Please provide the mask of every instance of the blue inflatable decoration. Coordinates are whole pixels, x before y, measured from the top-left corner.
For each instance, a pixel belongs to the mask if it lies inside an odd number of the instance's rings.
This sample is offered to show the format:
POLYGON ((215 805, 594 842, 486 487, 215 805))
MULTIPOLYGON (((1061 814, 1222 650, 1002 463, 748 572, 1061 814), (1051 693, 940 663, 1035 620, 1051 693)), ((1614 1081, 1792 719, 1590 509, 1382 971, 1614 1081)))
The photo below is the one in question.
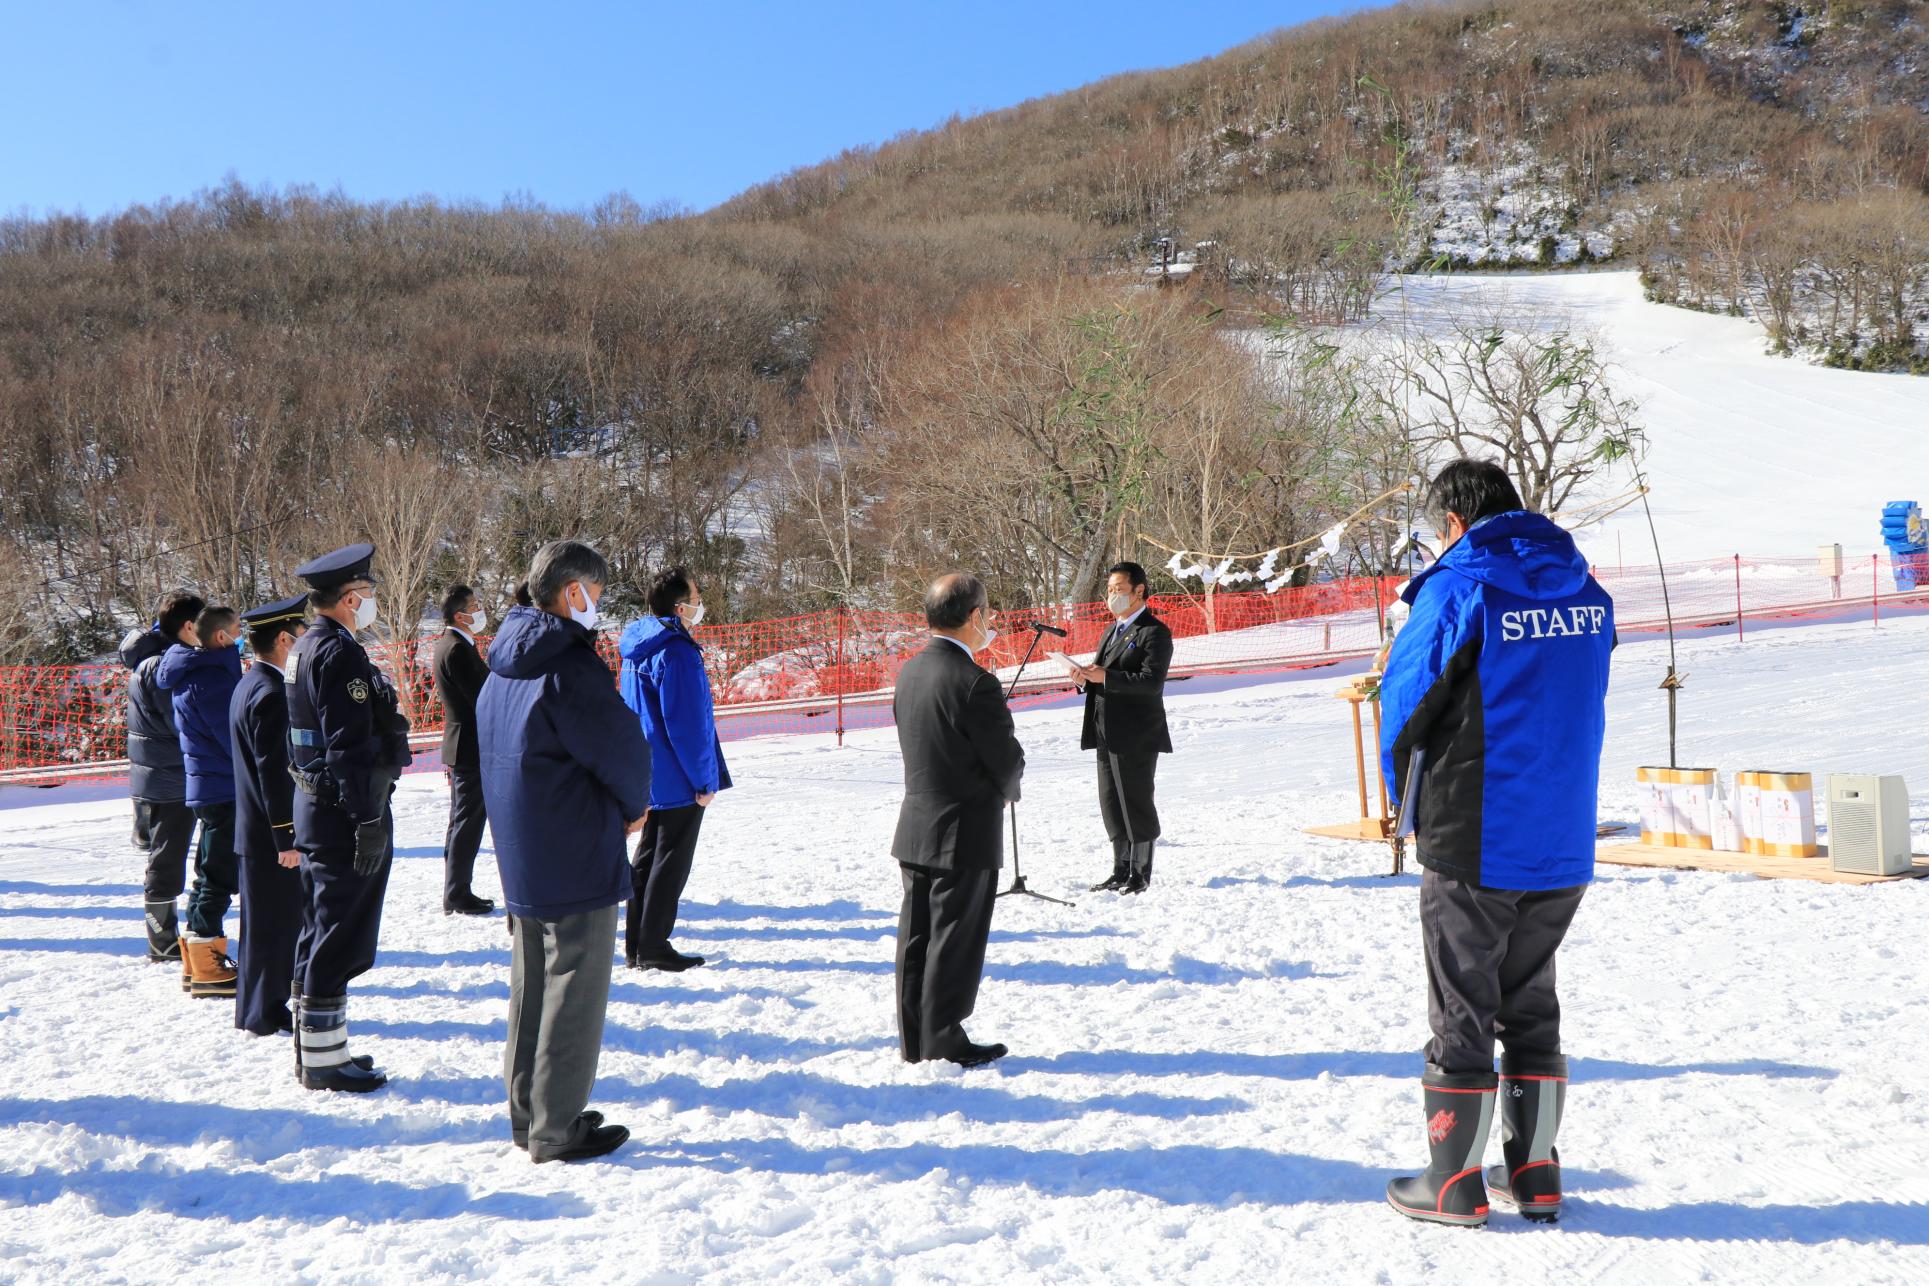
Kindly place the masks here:
POLYGON ((1898 591, 1910 591, 1929 581, 1929 526, 1925 526, 1921 505, 1912 501, 1897 501, 1885 505, 1882 517, 1882 535, 1891 555, 1895 583, 1898 591))

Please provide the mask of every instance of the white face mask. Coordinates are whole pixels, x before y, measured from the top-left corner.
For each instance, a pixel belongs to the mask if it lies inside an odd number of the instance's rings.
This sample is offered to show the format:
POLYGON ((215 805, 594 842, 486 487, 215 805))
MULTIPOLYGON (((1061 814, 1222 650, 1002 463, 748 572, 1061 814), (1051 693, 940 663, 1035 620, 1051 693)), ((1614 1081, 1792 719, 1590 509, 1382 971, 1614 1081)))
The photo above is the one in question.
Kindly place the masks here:
POLYGON ((701 603, 693 604, 685 604, 683 619, 686 627, 693 630, 700 625, 705 615, 705 605, 701 603))
POLYGON ((973 651, 983 651, 989 648, 998 636, 998 632, 987 624, 989 620, 988 614, 985 618, 985 623, 981 627, 984 635, 983 642, 973 651))
POLYGON ((488 622, 487 612, 482 609, 478 609, 471 614, 471 621, 468 628, 471 633, 482 633, 488 622))
POLYGON ((589 630, 595 630, 601 618, 597 605, 589 599, 586 588, 578 582, 578 587, 582 592, 588 606, 582 610, 569 603, 569 612, 572 620, 589 630))
POLYGON ((356 630, 364 630, 374 623, 377 615, 377 599, 372 591, 360 595, 354 616, 356 630))
POLYGON ((1124 617, 1131 611, 1134 599, 1132 595, 1125 593, 1114 593, 1109 595, 1106 600, 1106 605, 1115 617, 1124 617))

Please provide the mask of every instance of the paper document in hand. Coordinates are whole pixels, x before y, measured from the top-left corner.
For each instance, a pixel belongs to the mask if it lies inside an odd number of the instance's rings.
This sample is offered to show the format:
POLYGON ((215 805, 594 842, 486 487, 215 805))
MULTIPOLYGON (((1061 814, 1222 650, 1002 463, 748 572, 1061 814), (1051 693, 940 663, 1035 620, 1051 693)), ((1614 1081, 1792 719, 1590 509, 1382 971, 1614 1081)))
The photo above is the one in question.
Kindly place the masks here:
POLYGON ((1061 652, 1049 653, 1051 658, 1056 660, 1064 667, 1068 674, 1077 675, 1083 668, 1083 664, 1068 654, 1061 652))

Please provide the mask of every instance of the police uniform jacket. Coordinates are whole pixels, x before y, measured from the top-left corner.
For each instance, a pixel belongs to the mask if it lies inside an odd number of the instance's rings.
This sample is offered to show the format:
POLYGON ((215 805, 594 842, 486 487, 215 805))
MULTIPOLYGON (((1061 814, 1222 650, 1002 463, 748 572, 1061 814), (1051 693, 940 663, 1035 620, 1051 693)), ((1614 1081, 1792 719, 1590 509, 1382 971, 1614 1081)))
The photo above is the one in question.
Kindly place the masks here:
POLYGON ((308 853, 319 847, 352 844, 357 824, 385 817, 390 786, 410 761, 406 719, 400 714, 395 692, 348 629, 325 616, 294 644, 285 678, 291 764, 319 788, 314 793, 300 788, 295 797, 294 821, 298 847, 308 853))

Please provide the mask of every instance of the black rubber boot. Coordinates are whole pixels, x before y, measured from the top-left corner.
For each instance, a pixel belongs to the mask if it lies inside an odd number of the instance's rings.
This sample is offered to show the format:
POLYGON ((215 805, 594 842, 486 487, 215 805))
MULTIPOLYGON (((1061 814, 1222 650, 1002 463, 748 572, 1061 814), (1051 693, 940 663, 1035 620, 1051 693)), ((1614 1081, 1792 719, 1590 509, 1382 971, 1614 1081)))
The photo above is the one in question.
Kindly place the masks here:
POLYGON ((1152 861, 1156 841, 1145 841, 1130 847, 1130 874, 1123 892, 1135 894, 1145 892, 1152 882, 1152 861))
POLYGON ((301 1083, 307 1089, 367 1092, 386 1084, 386 1074, 366 1066, 347 1054, 346 997, 322 998, 303 996, 300 1001, 297 1037, 301 1068, 301 1083))
POLYGON ((1089 891, 1117 891, 1124 888, 1130 877, 1130 860, 1128 843, 1123 840, 1113 840, 1114 864, 1110 877, 1105 881, 1089 886, 1089 891))
POLYGON ((176 903, 172 898, 164 901, 150 900, 145 902, 145 919, 147 943, 147 959, 151 962, 180 962, 181 950, 176 903))
MULTIPOLYGON (((291 983, 289 1009, 293 1025, 295 1061, 295 1079, 299 1082, 303 1081, 301 1052, 302 1048, 301 1035, 302 994, 299 980, 291 983)), ((367 1055, 355 1055, 350 1057, 349 1062, 365 1071, 373 1068, 373 1058, 367 1055)))
POLYGON ((1494 1107, 1496 1078, 1492 1072, 1449 1074, 1429 1066, 1423 1078, 1423 1094, 1431 1161, 1424 1174, 1390 1181, 1386 1193, 1388 1202, 1401 1213, 1418 1220, 1463 1226, 1484 1226, 1490 1210, 1480 1168, 1494 1107))
POLYGON ((1486 1182, 1493 1195, 1513 1205, 1530 1221, 1552 1223, 1558 1219, 1562 1202, 1561 1170, 1555 1141, 1563 1115, 1568 1063, 1562 1055, 1503 1056, 1499 1092, 1504 1164, 1487 1168, 1486 1182))

